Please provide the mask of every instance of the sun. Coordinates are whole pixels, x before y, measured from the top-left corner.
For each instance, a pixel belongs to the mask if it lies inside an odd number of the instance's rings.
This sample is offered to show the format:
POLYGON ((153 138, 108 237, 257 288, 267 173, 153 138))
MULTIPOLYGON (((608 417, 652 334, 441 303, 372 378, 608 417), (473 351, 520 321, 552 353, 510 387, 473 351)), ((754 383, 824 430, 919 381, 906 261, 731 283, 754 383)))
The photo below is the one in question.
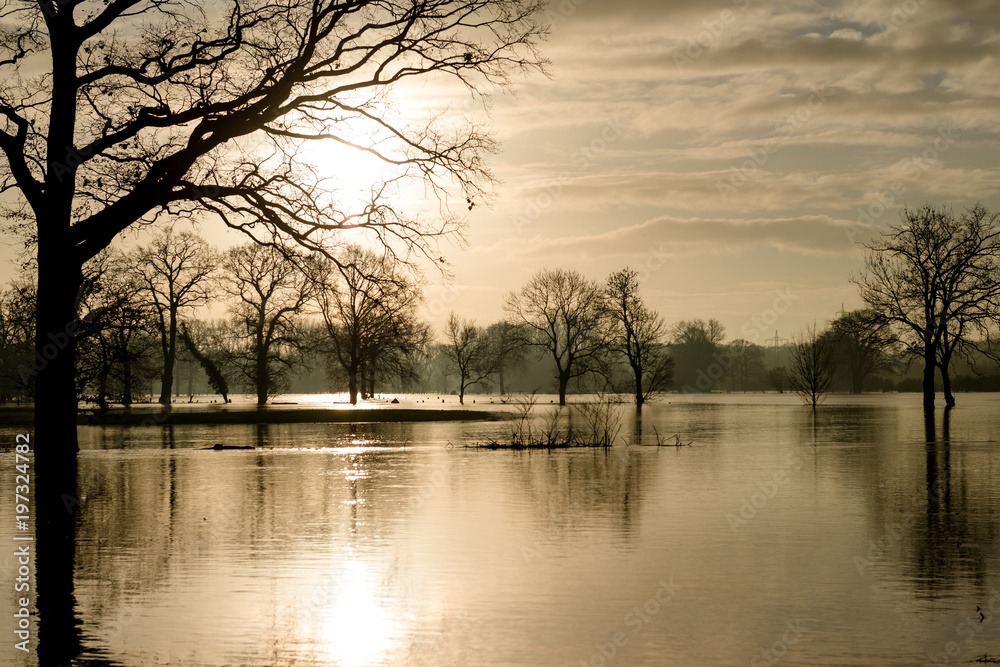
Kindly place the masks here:
MULTIPOLYGON (((384 183, 396 180, 404 173, 404 168, 387 162, 370 153, 349 147, 332 140, 307 140, 298 153, 297 160, 300 164, 314 170, 318 177, 326 180, 335 191, 344 208, 348 210, 370 202, 373 188, 378 188, 384 183)), ((390 187, 389 195, 396 191, 396 187, 390 187)))

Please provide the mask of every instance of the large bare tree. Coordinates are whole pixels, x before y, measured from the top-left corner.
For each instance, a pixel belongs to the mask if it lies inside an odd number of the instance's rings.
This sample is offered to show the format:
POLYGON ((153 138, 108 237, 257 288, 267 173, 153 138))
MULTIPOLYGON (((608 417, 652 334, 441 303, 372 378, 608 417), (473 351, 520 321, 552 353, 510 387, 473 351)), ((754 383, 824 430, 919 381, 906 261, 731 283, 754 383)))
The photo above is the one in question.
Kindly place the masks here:
POLYGON ((175 232, 170 226, 156 232, 150 243, 139 248, 135 255, 135 270, 141 277, 146 295, 156 311, 163 361, 159 402, 165 405, 170 404, 177 348, 179 317, 184 311, 206 303, 210 295, 211 280, 219 261, 217 254, 205 240, 196 234, 186 231, 175 232))
MULTIPOLYGON (((468 207, 488 196, 491 177, 483 158, 496 148, 481 124, 444 108, 428 122, 414 122, 414 110, 391 105, 394 89, 416 79, 442 85, 442 98, 451 97, 447 84, 462 87, 479 100, 497 86, 508 86, 512 74, 543 66, 535 46, 547 29, 537 19, 545 3, 540 0, 219 0, 205 4, 183 0, 10 0, 0 3, 0 190, 8 195, 7 217, 36 242, 38 275, 36 346, 36 436, 39 442, 39 515, 48 550, 63 560, 62 589, 71 589, 73 515, 66 518, 62 495, 76 496, 75 310, 83 265, 131 225, 176 215, 212 217, 261 241, 279 235, 313 249, 327 249, 344 229, 364 229, 404 259, 422 255, 438 258, 434 241, 455 231, 451 200, 468 207), (388 169, 357 206, 345 206, 321 171, 307 169, 297 157, 303 145, 317 140, 378 161, 388 169), (391 205, 392 185, 415 176, 440 196, 433 223, 391 205)), ((44 645, 42 662, 69 662, 77 647, 71 596, 59 599, 64 618, 42 626, 68 628, 69 634, 44 645)))
POLYGON ((887 230, 880 239, 866 245, 865 271, 855 279, 866 305, 895 326, 906 349, 923 360, 923 405, 933 409, 935 396, 935 369, 940 368, 948 407, 956 403, 950 387, 949 368, 955 351, 975 346, 986 337, 1000 310, 1000 218, 978 204, 957 217, 948 210, 927 205, 917 210, 903 210, 901 223, 887 230))
POLYGON ((340 255, 339 266, 331 262, 322 262, 316 288, 316 299, 325 327, 324 346, 348 379, 349 401, 357 405, 359 391, 367 397, 369 374, 375 370, 375 358, 390 345, 410 323, 402 321, 415 317, 415 307, 419 299, 419 291, 410 279, 388 258, 356 245, 351 245, 340 255))
POLYGON ((626 360, 632 372, 632 387, 637 409, 641 409, 644 403, 655 394, 667 390, 673 379, 673 361, 668 352, 665 344, 666 326, 662 317, 645 305, 639 293, 638 273, 634 270, 627 268, 610 274, 604 286, 605 312, 608 326, 607 339, 611 350, 626 360))
POLYGON ((601 286, 574 271, 545 269, 534 275, 519 291, 507 294, 502 305, 510 321, 526 325, 529 345, 546 350, 552 355, 556 368, 560 405, 565 405, 567 388, 571 380, 590 373, 599 367, 600 357, 606 346, 600 327, 603 309, 603 293, 601 286))
POLYGON ((316 283, 303 267, 310 259, 273 246, 248 243, 231 249, 222 268, 228 279, 222 283, 231 300, 234 330, 243 342, 243 372, 248 384, 256 394, 258 406, 265 404, 268 398, 279 391, 285 378, 298 358, 298 354, 306 344, 306 336, 302 328, 302 317, 307 305, 314 297, 316 283))

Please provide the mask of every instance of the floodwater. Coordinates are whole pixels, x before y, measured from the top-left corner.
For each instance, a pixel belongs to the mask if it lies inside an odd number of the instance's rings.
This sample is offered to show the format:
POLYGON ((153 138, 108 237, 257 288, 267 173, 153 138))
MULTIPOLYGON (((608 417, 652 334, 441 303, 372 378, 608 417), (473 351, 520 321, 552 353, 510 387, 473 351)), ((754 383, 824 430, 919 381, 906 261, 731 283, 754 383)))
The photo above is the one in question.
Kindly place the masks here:
MULTIPOLYGON (((958 407, 926 424, 917 394, 830 398, 815 414, 788 395, 672 396, 645 409, 637 429, 632 409, 622 405, 623 436, 632 446, 526 452, 475 450, 460 445, 503 435, 503 422, 82 428, 76 592, 87 656, 123 665, 219 666, 508 665, 789 665, 957 665, 1000 656, 1000 394, 958 395, 958 407), (258 446, 250 451, 204 451, 217 443, 258 446), (677 434, 692 447, 653 447, 677 434)), ((2 537, 10 544, 12 473, 0 477, 2 537)), ((11 645, 10 620, 4 619, 4 664, 29 664, 11 645)), ((5 610, 13 607, 11 567, 3 568, 5 610)))

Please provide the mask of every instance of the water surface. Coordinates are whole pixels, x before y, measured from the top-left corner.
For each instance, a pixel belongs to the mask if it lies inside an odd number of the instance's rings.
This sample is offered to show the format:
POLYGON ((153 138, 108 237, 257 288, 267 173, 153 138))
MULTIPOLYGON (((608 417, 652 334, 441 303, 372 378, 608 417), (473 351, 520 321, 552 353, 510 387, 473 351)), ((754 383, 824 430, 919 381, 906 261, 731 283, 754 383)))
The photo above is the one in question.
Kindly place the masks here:
MULTIPOLYGON (((624 406, 622 435, 632 446, 528 452, 483 451, 460 446, 503 434, 504 423, 451 423, 81 428, 81 489, 76 589, 87 655, 130 666, 313 665, 880 665, 969 664, 981 655, 1000 656, 1000 633, 989 606, 1000 613, 1000 458, 1000 395, 959 395, 959 407, 926 423, 916 395, 833 397, 814 414, 791 396, 739 395, 668 399, 645 409, 639 425, 624 406), (675 432, 694 446, 678 449, 651 445, 675 432), (216 443, 257 446, 249 451, 204 451, 216 443)), ((9 544, 10 506, 5 501, 0 514, 9 544)), ((1 496, 10 497, 12 474, 0 478, 1 496)), ((11 570, 5 566, 2 584, 8 592, 11 570)))

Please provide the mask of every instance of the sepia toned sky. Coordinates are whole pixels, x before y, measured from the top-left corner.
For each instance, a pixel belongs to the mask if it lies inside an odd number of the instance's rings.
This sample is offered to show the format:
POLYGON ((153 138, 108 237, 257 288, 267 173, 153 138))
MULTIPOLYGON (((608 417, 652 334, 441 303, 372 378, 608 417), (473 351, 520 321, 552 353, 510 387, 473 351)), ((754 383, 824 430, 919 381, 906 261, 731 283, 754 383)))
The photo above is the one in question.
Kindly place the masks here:
POLYGON ((535 77, 519 84, 519 96, 495 99, 494 127, 505 148, 494 164, 503 181, 494 210, 474 210, 467 251, 450 254, 458 277, 459 293, 428 291, 432 311, 452 307, 487 321, 498 317, 501 293, 522 283, 540 266, 562 266, 599 279, 620 266, 648 267, 642 287, 647 300, 670 322, 695 317, 718 317, 730 337, 788 337, 816 319, 821 325, 841 308, 861 305, 848 276, 860 267, 860 242, 897 220, 902 205, 949 204, 957 210, 978 200, 997 208, 1000 171, 997 128, 1000 123, 1000 5, 989 2, 870 1, 688 2, 653 0, 569 0, 551 5, 556 23, 544 53, 552 60, 552 79, 535 77), (788 308, 776 318, 771 312, 778 290, 789 296, 788 308))
MULTIPOLYGON (((466 248, 444 247, 456 284, 445 287, 433 268, 428 268, 427 317, 439 332, 451 309, 484 325, 501 318, 501 297, 544 267, 574 269, 596 280, 626 265, 641 271, 643 296, 668 320, 717 317, 726 326, 728 338, 742 337, 761 342, 775 333, 787 338, 815 320, 821 325, 839 310, 861 305, 848 277, 862 265, 859 242, 898 220, 900 207, 928 202, 961 208, 978 201, 1000 210, 998 137, 1000 76, 1000 4, 976 0, 736 1, 618 0, 554 0, 547 15, 554 25, 542 53, 551 60, 551 78, 536 75, 517 81, 517 95, 497 95, 492 101, 492 128, 503 149, 492 161, 500 183, 492 207, 478 206, 470 214, 466 248)), ((421 105, 464 104, 429 86, 409 92, 408 113, 419 116, 421 105)), ((217 243, 235 242, 210 224, 202 231, 217 243)))

